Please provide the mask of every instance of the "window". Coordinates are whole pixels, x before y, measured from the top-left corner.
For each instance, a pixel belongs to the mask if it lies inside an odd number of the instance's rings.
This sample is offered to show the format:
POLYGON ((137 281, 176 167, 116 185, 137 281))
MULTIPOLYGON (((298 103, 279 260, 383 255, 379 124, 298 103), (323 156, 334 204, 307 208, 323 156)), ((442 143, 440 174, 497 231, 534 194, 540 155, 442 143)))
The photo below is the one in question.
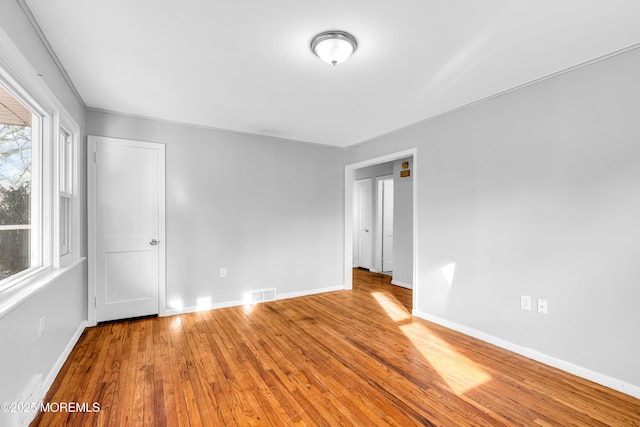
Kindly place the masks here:
POLYGON ((25 284, 34 283, 51 271, 68 266, 78 259, 80 246, 79 203, 77 199, 77 143, 80 130, 66 110, 46 90, 34 90, 39 96, 37 101, 0 66, 0 294, 25 284))
POLYGON ((59 135, 58 147, 59 155, 58 159, 59 177, 59 254, 61 258, 68 256, 71 252, 73 208, 73 147, 71 135, 65 130, 61 129, 59 135))
POLYGON ((33 178, 39 175, 32 170, 37 151, 37 127, 38 117, 25 105, 0 84, 0 286, 8 278, 39 266, 40 262, 40 237, 36 210, 40 203, 34 198, 39 192, 38 181, 33 178))

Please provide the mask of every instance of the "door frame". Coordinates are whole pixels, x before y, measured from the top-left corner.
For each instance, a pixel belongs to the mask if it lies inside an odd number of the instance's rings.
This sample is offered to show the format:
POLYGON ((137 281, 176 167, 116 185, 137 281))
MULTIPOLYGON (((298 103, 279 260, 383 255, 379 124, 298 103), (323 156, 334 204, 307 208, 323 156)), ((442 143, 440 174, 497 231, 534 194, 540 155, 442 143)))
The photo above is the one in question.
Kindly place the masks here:
POLYGON ((355 181, 355 170, 361 168, 391 161, 397 160, 408 157, 413 157, 413 169, 411 172, 413 176, 412 194, 413 202, 412 217, 413 223, 413 271, 412 275, 413 281, 413 294, 412 292, 413 307, 416 307, 416 301, 418 300, 419 286, 417 274, 418 246, 418 241, 417 237, 418 231, 418 205, 417 201, 418 173, 418 156, 417 147, 406 150, 389 154, 355 163, 345 165, 345 176, 344 183, 345 187, 344 222, 344 262, 343 281, 345 290, 349 290, 353 288, 353 275, 352 271, 353 253, 353 208, 355 181))
POLYGON ((107 142, 111 144, 134 144, 140 147, 158 150, 159 208, 159 239, 161 243, 158 247, 159 266, 158 279, 158 316, 166 316, 166 208, 166 187, 165 178, 166 174, 165 155, 165 144, 126 139, 87 135, 87 198, 88 220, 88 293, 87 305, 88 327, 97 325, 96 314, 96 232, 96 182, 97 166, 95 160, 97 142, 107 142))

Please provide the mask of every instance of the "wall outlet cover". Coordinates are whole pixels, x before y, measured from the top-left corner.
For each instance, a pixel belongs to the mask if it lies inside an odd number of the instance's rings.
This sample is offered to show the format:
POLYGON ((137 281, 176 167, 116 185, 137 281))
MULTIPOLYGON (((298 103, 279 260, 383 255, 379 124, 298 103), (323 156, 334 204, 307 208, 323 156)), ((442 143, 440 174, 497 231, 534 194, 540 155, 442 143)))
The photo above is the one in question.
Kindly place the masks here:
POLYGON ((548 314, 548 301, 544 299, 538 299, 538 312, 544 314, 548 314))

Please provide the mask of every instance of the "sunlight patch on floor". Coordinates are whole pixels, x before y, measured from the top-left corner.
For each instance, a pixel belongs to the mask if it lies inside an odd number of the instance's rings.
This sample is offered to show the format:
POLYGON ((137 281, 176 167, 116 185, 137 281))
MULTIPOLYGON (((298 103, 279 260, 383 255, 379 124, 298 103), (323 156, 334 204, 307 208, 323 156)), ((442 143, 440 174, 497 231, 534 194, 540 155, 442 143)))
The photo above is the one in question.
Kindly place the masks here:
POLYGON ((411 319, 411 315, 405 307, 396 300, 391 298, 387 294, 380 292, 372 292, 371 294, 376 300, 381 307, 386 311, 390 318, 396 322, 400 322, 405 321, 411 319))
POLYGON ((371 294, 392 320, 400 324, 399 328, 411 341, 414 346, 437 372, 451 390, 460 395, 491 380, 491 376, 474 362, 458 352, 444 340, 430 332, 425 326, 417 322, 409 322, 412 318, 410 312, 394 297, 382 292, 372 292, 371 294))
POLYGON ((474 362, 458 352, 444 340, 431 333, 425 326, 415 322, 399 326, 400 328, 445 382, 456 394, 461 395, 468 391, 485 383, 492 379, 490 375, 474 362))
POLYGON ((171 328, 175 330, 180 329, 182 329, 182 320, 180 316, 173 316, 172 319, 171 324, 171 328))

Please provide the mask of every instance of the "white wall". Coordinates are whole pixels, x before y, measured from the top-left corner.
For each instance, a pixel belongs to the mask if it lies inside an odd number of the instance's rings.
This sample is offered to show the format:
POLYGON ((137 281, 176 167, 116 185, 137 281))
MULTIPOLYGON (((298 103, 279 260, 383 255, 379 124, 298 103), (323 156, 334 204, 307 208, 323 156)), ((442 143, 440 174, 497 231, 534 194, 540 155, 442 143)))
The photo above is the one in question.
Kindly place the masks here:
MULTIPOLYGON (((39 291, 7 311, 0 311, 0 402, 15 402, 35 376, 42 375, 46 387, 50 385, 69 351, 81 332, 86 318, 86 281, 87 275, 85 262, 80 262, 60 275, 55 276, 39 291), (45 331, 42 338, 38 338, 38 326, 40 317, 45 317, 45 331)), ((0 29, 20 54, 20 59, 28 63, 42 77, 39 77, 80 126, 84 126, 84 110, 82 104, 77 100, 34 31, 29 21, 16 1, 0 0, 0 29)), ((81 135, 79 189, 81 206, 85 203, 86 159, 84 148, 84 135, 81 135)), ((80 220, 82 246, 81 255, 86 254, 86 214, 83 208, 80 220)), ((11 425, 11 414, 0 412, 0 426, 11 425)), ((24 84, 23 79, 33 79, 35 75, 23 76, 18 69, 8 70, 24 84)), ((6 68, 9 64, 1 64, 6 68)))
POLYGON ((184 310, 195 308, 201 298, 215 307, 239 303, 247 290, 275 287, 280 296, 292 296, 343 287, 343 149, 259 136, 212 130, 93 111, 87 114, 87 133, 96 135, 141 140, 166 144, 167 232, 167 302, 180 301, 184 310), (228 278, 219 278, 220 267, 228 268, 228 278))
POLYGON ((394 191, 394 269, 392 283, 409 288, 413 288, 413 157, 396 160, 393 163, 394 191), (409 163, 409 170, 411 174, 409 177, 400 177, 403 162, 409 163))
POLYGON ((417 146, 418 225, 417 313, 523 351, 625 391, 640 396, 640 341, 638 337, 640 289, 640 166, 640 50, 636 49, 396 132, 347 150, 345 161, 350 164, 417 146), (549 300, 549 313, 545 315, 519 309, 520 294, 549 300), (455 274, 452 285, 447 284, 441 268, 455 262, 455 274))
MULTIPOLYGON (((0 319, 0 373, 2 380, 0 384, 0 402, 16 403, 35 376, 41 375, 44 388, 42 395, 47 392, 75 343, 84 329, 86 317, 86 263, 83 262, 75 268, 67 270, 64 274, 51 280, 49 284, 32 297, 27 299, 14 309, 4 314, 0 319), (39 321, 42 316, 46 322, 42 338, 38 338, 39 321)), ((0 412, 0 426, 9 426, 12 413, 0 412)))
POLYGON ((24 13, 16 0, 0 0, 0 27, 6 33, 42 79, 68 111, 81 125, 84 115, 84 107, 78 100, 62 75, 24 13))

